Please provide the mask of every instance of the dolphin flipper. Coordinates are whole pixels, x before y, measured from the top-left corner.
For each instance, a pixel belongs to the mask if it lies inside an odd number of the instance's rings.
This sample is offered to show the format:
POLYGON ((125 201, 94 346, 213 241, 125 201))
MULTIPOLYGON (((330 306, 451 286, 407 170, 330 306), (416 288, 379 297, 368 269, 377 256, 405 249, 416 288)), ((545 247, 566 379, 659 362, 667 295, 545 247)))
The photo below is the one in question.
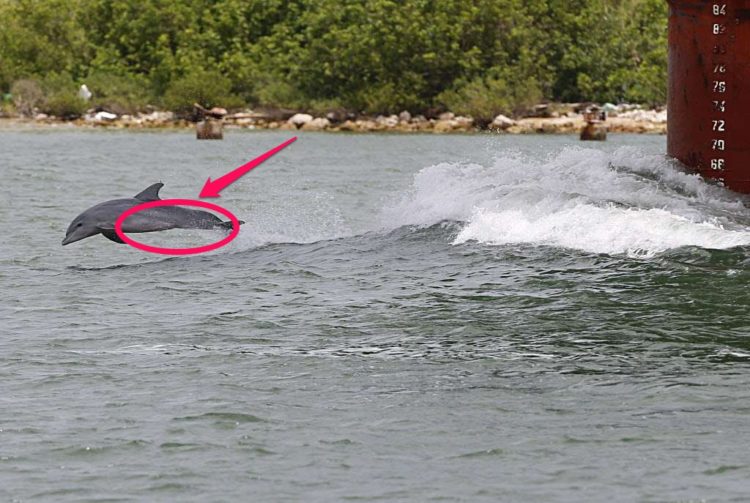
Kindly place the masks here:
POLYGON ((108 229, 102 231, 102 235, 108 239, 117 243, 121 244, 125 244, 125 243, 117 234, 114 230, 110 230, 108 229))
POLYGON ((134 198, 145 202, 161 200, 159 196, 159 191, 164 185, 163 183, 159 182, 148 187, 141 192, 134 196, 134 198))

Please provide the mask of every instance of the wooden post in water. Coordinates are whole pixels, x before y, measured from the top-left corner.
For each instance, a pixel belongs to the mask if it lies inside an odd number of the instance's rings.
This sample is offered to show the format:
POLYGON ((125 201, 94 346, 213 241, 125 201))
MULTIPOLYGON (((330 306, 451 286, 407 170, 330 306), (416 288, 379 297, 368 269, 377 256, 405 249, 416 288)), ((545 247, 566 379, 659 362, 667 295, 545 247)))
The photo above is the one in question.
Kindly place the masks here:
POLYGON ((196 136, 198 140, 211 139, 216 139, 220 140, 223 139, 223 120, 206 117, 204 119, 196 123, 196 136))
POLYGON ((709 1, 705 0, 669 0, 669 74, 668 103, 668 153, 704 177, 739 192, 750 193, 750 0, 709 1))
POLYGON ((227 112, 225 109, 215 107, 209 110, 196 103, 193 103, 197 113, 201 119, 196 124, 196 138, 200 140, 207 139, 223 139, 223 119, 227 112))
POLYGON ((607 126, 605 125, 606 115, 605 111, 601 111, 596 107, 591 107, 584 112, 583 116, 586 123, 580 134, 580 140, 585 141, 606 141, 607 137, 607 126))

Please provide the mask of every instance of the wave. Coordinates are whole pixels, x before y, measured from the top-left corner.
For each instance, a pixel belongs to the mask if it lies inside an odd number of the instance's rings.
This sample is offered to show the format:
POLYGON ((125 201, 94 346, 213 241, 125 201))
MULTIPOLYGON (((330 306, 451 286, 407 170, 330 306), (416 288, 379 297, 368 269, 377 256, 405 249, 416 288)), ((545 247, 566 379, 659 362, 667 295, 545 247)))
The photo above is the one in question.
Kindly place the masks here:
POLYGON ((649 257, 670 249, 688 246, 695 246, 703 248, 730 248, 750 244, 750 232, 727 230, 719 224, 710 222, 695 222, 662 209, 649 209, 621 208, 612 206, 600 207, 588 204, 578 204, 572 207, 532 218, 517 210, 496 212, 477 210, 455 240, 453 244, 460 244, 471 240, 483 243, 497 245, 516 243, 532 243, 576 249, 592 253, 615 254, 625 254, 632 257, 649 257))
POLYGON ((750 233, 747 229, 750 215, 744 204, 746 198, 706 183, 698 176, 680 171, 675 163, 659 155, 647 155, 632 147, 625 147, 609 152, 593 149, 567 147, 542 159, 516 154, 497 157, 491 165, 444 163, 423 169, 415 175, 412 188, 394 204, 383 210, 380 221, 384 228, 409 225, 428 226, 447 220, 464 223, 453 243, 462 244, 471 241, 489 245, 499 245, 523 243, 563 247, 588 252, 649 257, 667 250, 687 246, 720 249, 750 245, 750 233))
MULTIPOLYGON (((681 171, 677 164, 662 155, 647 154, 635 147, 622 147, 613 151, 576 147, 566 147, 552 152, 534 154, 504 151, 485 165, 474 163, 439 163, 422 169, 415 174, 408 190, 394 193, 389 202, 379 204, 374 200, 363 206, 376 208, 374 215, 360 209, 355 219, 347 209, 353 202, 337 192, 294 186, 290 197, 285 186, 271 187, 266 198, 242 209, 241 213, 248 222, 236 240, 217 253, 243 252, 277 244, 304 244, 368 236, 377 239, 398 230, 414 239, 441 240, 458 246, 473 242, 489 246, 520 244, 552 246, 594 253, 648 257, 682 247, 721 249, 750 245, 750 213, 745 205, 747 198, 707 183, 696 175, 681 171), (441 232, 425 234, 419 230, 443 225, 441 232)), ((186 236, 199 242, 204 235, 186 236)), ((183 232, 176 239, 187 239, 183 232)))

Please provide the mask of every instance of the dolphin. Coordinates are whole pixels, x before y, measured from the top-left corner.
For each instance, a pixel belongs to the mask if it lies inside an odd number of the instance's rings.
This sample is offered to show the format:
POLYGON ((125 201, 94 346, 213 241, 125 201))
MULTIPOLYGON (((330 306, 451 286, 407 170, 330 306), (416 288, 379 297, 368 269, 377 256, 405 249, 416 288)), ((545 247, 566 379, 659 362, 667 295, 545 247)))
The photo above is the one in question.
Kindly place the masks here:
MULTIPOLYGON (((66 236, 62 242, 63 246, 97 234, 101 234, 108 239, 118 243, 124 243, 115 231, 115 222, 122 213, 128 209, 146 202, 162 200, 159 196, 159 190, 163 187, 164 183, 155 183, 131 198, 117 199, 104 202, 91 207, 76 217, 67 229, 66 236)), ((231 221, 225 222, 213 214, 205 211, 176 206, 153 207, 136 213, 128 217, 123 223, 122 230, 127 233, 153 232, 176 228, 183 229, 220 229, 229 230, 233 227, 231 221)))

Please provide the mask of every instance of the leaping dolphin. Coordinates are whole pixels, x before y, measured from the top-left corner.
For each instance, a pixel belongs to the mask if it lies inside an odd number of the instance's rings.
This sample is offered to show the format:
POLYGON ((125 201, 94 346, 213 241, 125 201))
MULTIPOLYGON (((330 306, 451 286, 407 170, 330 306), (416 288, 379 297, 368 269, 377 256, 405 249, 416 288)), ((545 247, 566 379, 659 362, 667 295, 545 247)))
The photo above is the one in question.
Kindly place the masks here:
MULTIPOLYGON (((163 187, 164 183, 155 183, 132 198, 110 200, 96 205, 86 210, 74 219, 67 230, 66 236, 62 242, 63 246, 100 233, 105 237, 117 243, 124 243, 115 232, 114 225, 119 216, 125 211, 145 202, 162 200, 159 196, 159 190, 163 187)), ((138 233, 159 231, 177 228, 182 229, 223 229, 228 230, 232 228, 232 221, 224 222, 213 214, 206 211, 175 206, 149 208, 131 215, 123 222, 122 229, 124 233, 138 233)))

